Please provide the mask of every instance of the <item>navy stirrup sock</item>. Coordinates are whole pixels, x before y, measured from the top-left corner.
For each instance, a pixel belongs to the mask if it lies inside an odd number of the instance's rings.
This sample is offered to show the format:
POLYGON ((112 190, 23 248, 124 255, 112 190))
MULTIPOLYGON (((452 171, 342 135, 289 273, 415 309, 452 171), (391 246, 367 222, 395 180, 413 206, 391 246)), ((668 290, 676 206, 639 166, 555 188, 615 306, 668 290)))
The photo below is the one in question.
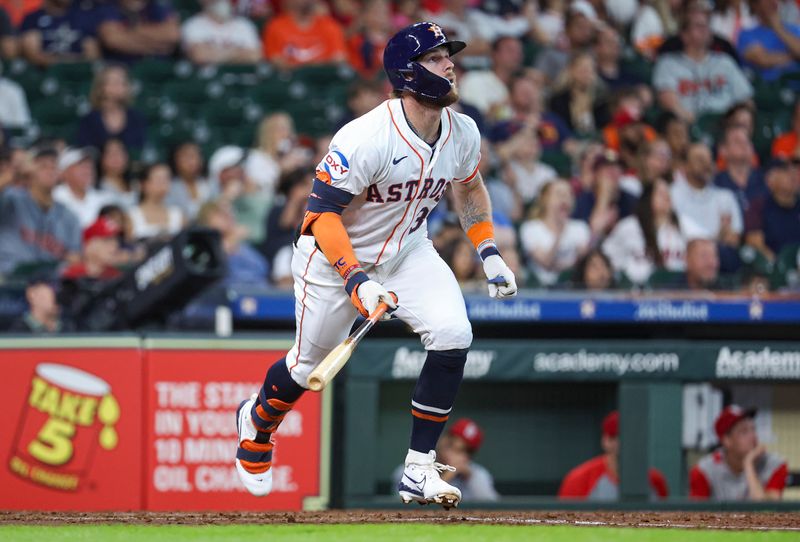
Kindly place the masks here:
POLYGON ((443 351, 428 351, 427 357, 413 394, 412 407, 413 422, 410 446, 412 450, 427 454, 430 450, 434 450, 452 408, 463 375, 468 349, 458 349, 443 351))
POLYGON ((256 442, 268 442, 271 435, 278 427, 286 414, 306 390, 295 382, 290 375, 285 358, 281 358, 270 367, 256 401, 251 410, 253 422, 257 430, 256 442))

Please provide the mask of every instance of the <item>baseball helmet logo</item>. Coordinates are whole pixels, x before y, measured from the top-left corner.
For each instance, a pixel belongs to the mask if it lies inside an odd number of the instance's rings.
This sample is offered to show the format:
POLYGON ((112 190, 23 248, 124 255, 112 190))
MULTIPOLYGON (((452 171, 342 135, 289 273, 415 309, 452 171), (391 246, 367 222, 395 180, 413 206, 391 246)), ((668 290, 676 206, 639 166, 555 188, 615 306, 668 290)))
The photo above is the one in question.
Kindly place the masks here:
POLYGON ((429 31, 433 32, 435 37, 438 39, 442 39, 442 40, 446 39, 445 35, 440 26, 434 23, 432 23, 429 28, 429 31))

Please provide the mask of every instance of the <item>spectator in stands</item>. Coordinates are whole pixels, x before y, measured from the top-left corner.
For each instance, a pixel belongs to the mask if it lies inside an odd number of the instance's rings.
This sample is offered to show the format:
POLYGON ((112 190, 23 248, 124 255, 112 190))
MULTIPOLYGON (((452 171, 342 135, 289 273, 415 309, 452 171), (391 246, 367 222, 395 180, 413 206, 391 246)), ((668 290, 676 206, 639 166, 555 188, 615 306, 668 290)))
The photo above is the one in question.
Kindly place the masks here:
POLYGON ((100 209, 105 205, 111 202, 110 194, 95 188, 95 179, 94 154, 90 148, 66 148, 59 157, 58 164, 62 183, 53 190, 53 198, 65 206, 77 217, 82 228, 86 228, 96 221, 100 209))
POLYGON ((208 201, 202 205, 197 216, 197 221, 200 225, 208 227, 219 232, 221 236, 222 246, 227 258, 227 265, 224 280, 226 284, 244 284, 255 286, 267 287, 268 265, 264 257, 246 242, 247 231, 244 227, 237 225, 232 213, 227 203, 218 201, 208 201))
POLYGON ((185 141, 180 143, 173 149, 170 159, 170 167, 174 173, 174 177, 171 182, 167 201, 168 205, 177 206, 188 220, 194 220, 201 206, 211 198, 212 189, 210 183, 203 175, 205 167, 203 158, 199 145, 193 141, 185 141))
POLYGON ((671 180, 672 174, 672 152, 667 142, 663 139, 658 138, 641 146, 639 162, 637 169, 639 178, 644 185, 651 183, 658 179, 671 180))
POLYGON ((601 291, 615 288, 613 269, 610 260, 598 247, 591 250, 582 258, 576 263, 572 275, 571 282, 574 288, 596 291, 601 291))
POLYGON ((742 31, 738 39, 737 47, 740 55, 763 81, 777 81, 782 74, 792 71, 797 71, 800 66, 797 61, 800 57, 800 27, 782 20, 778 10, 779 0, 749 0, 750 5, 758 21, 758 25, 742 31))
POLYGON ((120 260, 119 236, 121 232, 120 225, 105 217, 101 217, 83 231, 82 260, 66 268, 62 273, 62 279, 76 281, 84 279, 97 280, 110 280, 118 277, 122 274, 115 266, 120 260))
POLYGON ((683 289, 688 288, 692 290, 703 290, 718 289, 719 285, 719 273, 720 263, 717 246, 712 239, 694 238, 687 243, 686 252, 686 274, 684 283, 668 284, 663 285, 678 287, 683 289))
POLYGON ((284 11, 271 20, 263 29, 262 39, 264 58, 282 68, 292 68, 305 65, 342 62, 346 60, 346 45, 343 30, 334 18, 323 13, 318 0, 284 0, 283 5, 284 11))
MULTIPOLYGON (((516 224, 523 218, 524 208, 522 200, 519 196, 515 187, 511 185, 504 179, 500 177, 500 161, 487 139, 482 137, 481 144, 481 159, 479 163, 479 171, 484 181, 492 203, 493 212, 501 215, 516 224)), ((428 224, 429 231, 433 232, 432 223, 429 218, 428 224)))
POLYGON ((667 37, 678 30, 678 22, 675 16, 681 13, 683 0, 652 0, 648 2, 641 2, 639 8, 635 14, 631 28, 631 42, 637 52, 649 60, 654 60, 660 46, 664 43, 667 37))
POLYGON ((709 49, 711 39, 708 11, 694 10, 686 14, 681 31, 684 48, 682 52, 673 52, 661 55, 655 65, 653 83, 661 107, 690 122, 705 113, 722 113, 734 104, 749 100, 753 94, 753 88, 737 64, 727 55, 709 49))
POLYGON ((574 194, 579 195, 585 192, 590 192, 594 190, 595 181, 594 164, 598 157, 606 151, 604 146, 595 142, 587 142, 581 149, 577 162, 577 170, 571 181, 574 194))
POLYGON ((43 335, 71 331, 73 326, 61 317, 61 308, 58 303, 56 293, 57 281, 46 274, 41 272, 33 275, 28 279, 25 293, 28 309, 20 318, 12 324, 8 331, 11 333, 43 335))
POLYGON ((615 270, 623 272, 629 280, 637 284, 644 284, 656 268, 679 272, 684 271, 686 267, 685 257, 686 241, 672 207, 668 183, 661 178, 645 186, 636 210, 636 214, 620 220, 603 244, 603 250, 611 261, 615 270))
POLYGON ((231 0, 201 0, 202 11, 186 20, 181 27, 181 45, 187 57, 196 64, 245 64, 258 62, 261 58, 261 46, 256 26, 247 18, 234 14, 234 7, 231 0))
POLYGON ((793 165, 785 161, 775 160, 768 165, 766 173, 766 182, 769 192, 753 202, 747 214, 747 230, 745 242, 756 249, 772 262, 785 247, 800 243, 800 183, 793 165))
MULTIPOLYGON (((558 497, 562 499, 576 499, 594 501, 614 501, 619 499, 619 411, 611 411, 602 422, 601 446, 603 454, 587 461, 571 470, 564 478, 558 492, 558 497)), ((654 468, 650 468, 648 472, 650 491, 650 500, 666 499, 669 493, 666 480, 661 472, 654 468)))
POLYGON ((618 153, 625 172, 621 180, 621 187, 630 194, 638 197, 642 191, 642 182, 637 174, 640 164, 640 158, 644 146, 658 137, 657 132, 643 121, 642 103, 638 94, 632 90, 625 90, 617 98, 614 112, 611 122, 604 127, 602 131, 604 142, 608 148, 618 153))
POLYGON ((442 247, 441 252, 441 257, 452 271, 462 289, 469 290, 478 289, 482 287, 485 279, 481 280, 479 261, 475 259, 474 250, 469 250, 471 245, 469 240, 465 236, 461 235, 453 238, 442 247))
POLYGON ((569 184, 562 180, 556 180, 545 184, 530 214, 529 219, 520 226, 520 237, 532 271, 541 285, 550 286, 557 283, 562 272, 569 269, 588 251, 592 233, 584 221, 569 219, 574 206, 574 199, 569 184))
POLYGON ((100 210, 99 217, 115 224, 119 227, 117 259, 113 265, 123 266, 140 261, 147 255, 146 248, 143 243, 137 243, 135 239, 131 236, 131 221, 129 215, 119 206, 114 204, 105 206, 100 210))
POLYGON ((501 37, 492 43, 491 52, 492 65, 490 70, 475 70, 467 72, 459 81, 459 95, 464 102, 477 108, 488 121, 495 121, 507 116, 507 107, 509 96, 509 88, 514 76, 522 69, 523 57, 522 43, 517 39, 510 37, 501 37))
POLYGON ((556 84, 553 95, 550 100, 550 109, 567 123, 568 127, 578 136, 592 136, 608 122, 609 118, 604 85, 597 75, 595 61, 590 53, 579 53, 571 57, 567 70, 556 84))
POLYGON ((26 15, 20 26, 22 56, 31 63, 44 68, 55 63, 97 60, 100 56, 100 50, 95 35, 95 29, 97 22, 96 13, 93 6, 73 0, 44 0, 40 8, 26 15))
POLYGON ((603 25, 597 29, 597 38, 594 49, 597 65, 597 71, 600 78, 611 91, 617 91, 625 89, 633 89, 652 99, 652 95, 648 86, 648 82, 643 80, 641 76, 626 69, 620 62, 622 54, 622 40, 617 30, 612 27, 603 25))
POLYGON ((119 0, 108 4, 102 10, 101 21, 98 27, 98 34, 106 59, 126 63, 132 63, 145 58, 166 58, 174 52, 180 40, 180 21, 168 0, 119 0))
POLYGON ((494 125, 489 132, 489 139, 495 143, 505 140, 524 124, 532 125, 537 134, 543 151, 563 151, 573 157, 580 153, 580 146, 574 138, 568 126, 559 116, 548 110, 544 106, 541 86, 533 77, 523 74, 519 74, 512 79, 509 95, 510 118, 502 120, 494 125))
POLYGON ((543 185, 559 176, 552 167, 540 161, 541 147, 533 125, 522 125, 520 129, 505 142, 496 147, 498 155, 505 164, 503 179, 513 189, 524 205, 528 205, 536 199, 543 185))
POLYGON ((247 228, 249 241, 255 245, 259 245, 263 241, 265 233, 263 225, 272 203, 274 192, 264 190, 245 173, 244 166, 245 154, 244 149, 234 146, 223 146, 215 151, 209 160, 209 180, 212 185, 212 193, 231 206, 237 223, 247 228))
POLYGON ((673 205, 679 216, 681 223, 688 220, 696 231, 688 232, 691 237, 702 237, 708 239, 717 239, 721 245, 736 248, 740 245, 743 228, 743 220, 741 211, 735 195, 729 190, 714 186, 713 181, 714 167, 710 150, 705 143, 693 143, 688 149, 685 173, 685 178, 674 180, 671 190, 673 205))
POLYGON ((800 100, 795 101, 792 117, 792 126, 791 130, 780 135, 773 140, 771 150, 771 155, 776 158, 787 160, 800 160, 800 100))
POLYGON ((677 33, 673 33, 662 43, 657 52, 659 57, 666 54, 687 52, 688 45, 683 31, 689 20, 696 16, 702 16, 709 22, 709 29, 708 46, 711 51, 726 55, 737 64, 742 64, 734 45, 723 37, 710 32, 710 24, 713 5, 709 0, 678 0, 678 8, 675 12, 679 14, 677 33))
POLYGON ((167 205, 166 200, 170 188, 171 172, 168 164, 157 162, 146 167, 143 173, 140 186, 140 200, 138 205, 129 210, 130 224, 129 236, 136 240, 166 239, 176 234, 183 228, 185 221, 183 215, 178 207, 167 205))
POLYGON ((257 148, 251 149, 247 156, 244 166, 246 175, 266 194, 270 195, 274 194, 281 175, 304 166, 311 167, 311 153, 304 147, 298 145, 293 119, 285 112, 277 112, 266 116, 259 125, 257 141, 257 148))
POLYGON ((3 64, 0 60, 0 128, 23 128, 31 125, 31 117, 26 95, 24 90, 19 84, 3 75, 3 64))
POLYGON ((610 150, 604 150, 595 159, 593 166, 593 179, 594 183, 590 190, 585 190, 578 195, 573 214, 574 218, 588 222, 593 239, 600 240, 612 230, 617 221, 630 215, 636 210, 637 198, 621 188, 620 183, 622 172, 621 165, 617 154, 610 150))
POLYGON ((767 190, 760 170, 752 165, 755 153, 751 140, 745 127, 737 124, 732 124, 724 131, 719 147, 719 154, 725 165, 725 169, 718 172, 714 178, 714 186, 729 190, 735 195, 743 217, 745 215, 750 205, 754 200, 765 195, 767 190))
POLYGON ((11 273, 18 265, 42 261, 55 262, 64 260, 70 263, 78 260, 81 242, 81 229, 78 219, 63 205, 54 200, 52 193, 59 177, 58 153, 53 147, 41 147, 33 150, 33 165, 28 187, 0 186, 0 275, 11 273))
POLYGON ((541 0, 539 3, 539 10, 536 18, 538 33, 534 36, 534 40, 541 45, 550 46, 556 43, 558 39, 562 37, 564 32, 564 27, 565 13, 567 6, 563 0, 541 0))
POLYGON ((564 38, 559 40, 552 46, 541 52, 537 57, 535 67, 537 71, 542 74, 545 83, 549 85, 554 83, 569 64, 571 55, 583 52, 588 52, 595 41, 596 29, 599 20, 595 8, 586 0, 574 0, 569 5, 565 19, 565 31, 564 38))
POLYGON ((367 0, 362 7, 360 16, 347 40, 348 58, 350 65, 355 68, 364 79, 372 79, 383 72, 383 51, 388 40, 394 33, 391 20, 391 7, 388 0, 367 0))
POLYGON ((681 173, 685 165, 686 157, 690 143, 689 126, 688 122, 684 119, 670 112, 665 112, 659 119, 657 123, 657 130, 662 135, 669 146, 672 158, 673 173, 680 171, 681 173))
MULTIPOLYGON (((476 422, 468 418, 460 418, 454 422, 442 436, 436 450, 437 460, 456 468, 442 472, 441 477, 450 484, 460 489, 463 502, 497 501, 500 497, 494 486, 494 480, 490 472, 483 466, 475 462, 473 458, 479 450, 484 440, 484 432, 476 422)), ((403 473, 402 465, 393 471, 392 480, 396 483, 400 481, 403 473)))
MULTIPOLYGON (((748 137, 753 137, 755 126, 755 108, 751 102, 744 102, 733 105, 724 115, 722 121, 722 131, 733 125, 741 126, 747 130, 748 137)), ((753 159, 758 159, 755 155, 753 159)))
POLYGON ((119 139, 129 151, 139 150, 144 147, 146 140, 146 120, 143 114, 130 106, 132 100, 130 83, 125 66, 112 64, 105 67, 95 75, 88 99, 93 109, 80 120, 76 141, 78 146, 90 146, 100 151, 108 139, 113 138, 119 139))
POLYGON ((690 486, 689 497, 697 499, 711 499, 719 501, 750 501, 781 500, 788 476, 787 462, 782 458, 767 451, 766 446, 759 443, 754 421, 755 409, 745 410, 736 405, 730 405, 724 409, 716 420, 714 426, 721 448, 703 458, 691 469, 689 479, 690 486))
POLYGON ((0 5, 0 58, 9 59, 15 58, 19 52, 19 41, 16 34, 15 25, 13 25, 9 16, 5 8, 0 5))
MULTIPOLYGON (((338 123, 339 128, 340 127, 370 111, 382 103, 385 99, 387 93, 384 91, 382 82, 374 81, 369 81, 359 78, 348 87, 347 96, 347 110, 342 119, 338 123)), ((327 154, 327 145, 324 150, 327 154)))
POLYGON ((715 0, 710 21, 710 26, 713 33, 732 44, 737 44, 739 37, 743 31, 748 30, 757 25, 758 21, 749 8, 749 0, 715 0))
POLYGON ((306 168, 299 168, 282 175, 277 190, 278 194, 267 218, 265 226, 266 234, 266 239, 261 248, 261 252, 269 261, 272 271, 271 279, 274 284, 283 289, 291 288, 293 284, 291 268, 292 246, 297 228, 302 221, 311 189, 313 178, 306 168))
POLYGON ((131 188, 129 165, 129 154, 124 144, 120 139, 112 138, 107 140, 102 149, 98 163, 99 188, 107 195, 110 202, 126 209, 136 205, 138 197, 136 191, 131 188))

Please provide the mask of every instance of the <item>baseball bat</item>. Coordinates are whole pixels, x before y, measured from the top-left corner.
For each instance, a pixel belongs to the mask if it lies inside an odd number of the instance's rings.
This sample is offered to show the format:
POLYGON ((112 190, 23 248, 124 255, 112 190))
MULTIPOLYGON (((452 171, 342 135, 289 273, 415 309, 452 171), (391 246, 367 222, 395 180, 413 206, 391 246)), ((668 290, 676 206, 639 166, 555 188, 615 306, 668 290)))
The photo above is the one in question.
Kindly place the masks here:
POLYGON ((334 378, 350 358, 357 345, 366 334, 380 319, 389 307, 386 303, 381 302, 372 314, 348 337, 331 351, 310 374, 307 380, 308 388, 319 393, 334 378))

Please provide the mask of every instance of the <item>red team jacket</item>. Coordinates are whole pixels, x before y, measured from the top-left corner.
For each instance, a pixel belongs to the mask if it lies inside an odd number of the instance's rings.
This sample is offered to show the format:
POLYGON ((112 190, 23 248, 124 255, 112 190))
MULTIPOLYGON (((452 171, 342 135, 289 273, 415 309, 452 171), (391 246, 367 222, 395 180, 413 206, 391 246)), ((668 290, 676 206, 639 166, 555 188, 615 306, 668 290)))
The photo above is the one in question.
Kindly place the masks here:
MULTIPOLYGON (((605 455, 601 455, 585 462, 572 469, 563 480, 558 493, 559 498, 567 498, 608 501, 619 499, 619 480, 608 471, 605 455)), ((668 486, 662 473, 652 467, 649 471, 649 476, 651 491, 651 499, 662 499, 668 496, 668 486)))

